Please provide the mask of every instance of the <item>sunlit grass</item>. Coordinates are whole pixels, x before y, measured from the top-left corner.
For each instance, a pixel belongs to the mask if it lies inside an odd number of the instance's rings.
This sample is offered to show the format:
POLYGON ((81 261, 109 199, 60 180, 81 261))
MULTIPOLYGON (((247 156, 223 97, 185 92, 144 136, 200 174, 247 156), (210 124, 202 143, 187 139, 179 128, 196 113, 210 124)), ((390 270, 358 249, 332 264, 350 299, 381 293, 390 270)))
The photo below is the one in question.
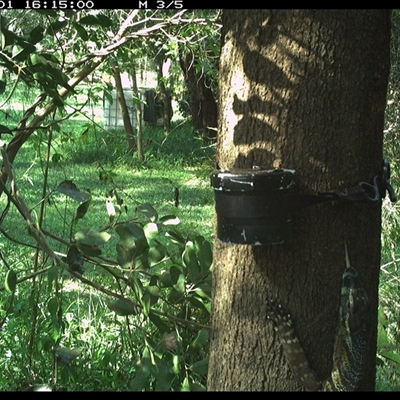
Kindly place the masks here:
MULTIPOLYGON (((111 226, 105 203, 112 189, 123 201, 121 208, 121 219, 134 221, 139 217, 135 207, 143 203, 148 203, 155 207, 160 215, 175 214, 181 221, 180 233, 201 234, 208 240, 212 239, 213 216, 213 195, 209 182, 209 174, 213 167, 213 145, 194 137, 189 125, 183 126, 166 138, 161 128, 147 128, 146 133, 145 160, 139 163, 134 156, 126 156, 126 141, 123 132, 107 133, 98 128, 87 131, 83 123, 74 121, 53 134, 52 155, 59 154, 56 161, 52 159, 48 165, 48 178, 44 201, 42 198, 47 137, 36 134, 22 147, 14 162, 16 180, 20 193, 30 209, 34 222, 39 221, 43 200, 45 207, 41 230, 58 236, 68 242, 71 234, 85 227, 98 231, 106 229, 112 237, 102 248, 102 257, 116 260, 116 244, 119 237, 111 226), (72 226, 79 203, 57 191, 58 185, 65 180, 72 180, 79 189, 91 193, 92 199, 88 212, 72 226)), ((133 353, 128 341, 141 342, 143 333, 139 330, 128 331, 125 317, 119 317, 107 307, 108 298, 92 287, 83 284, 65 272, 59 282, 59 299, 62 299, 64 327, 60 345, 69 348, 82 347, 82 355, 71 365, 59 366, 58 388, 72 390, 128 390, 140 354, 133 353)), ((0 365, 4 368, 0 379, 0 390, 25 390, 39 384, 47 385, 52 363, 52 348, 48 337, 51 327, 47 305, 53 291, 48 288, 47 274, 38 277, 35 286, 39 293, 34 306, 38 310, 35 346, 33 350, 28 348, 29 337, 32 331, 32 312, 26 312, 30 309, 32 280, 18 284, 12 311, 4 322, 0 345, 0 365), (27 366, 27 356, 32 350, 36 355, 30 372, 27 366)), ((19 277, 29 274, 32 270, 35 254, 35 248, 18 244, 14 240, 33 246, 37 245, 30 235, 25 222, 12 203, 1 225, 8 237, 0 235, 0 250, 9 267, 17 271, 19 277)), ((116 287, 112 277, 97 266, 85 263, 85 277, 107 288, 116 287)), ((68 246, 46 237, 53 249, 63 256, 68 252, 68 246)), ((5 313, 10 297, 4 290, 0 295, 3 308, 0 313, 0 320, 5 313)), ((7 206, 7 198, 3 195, 0 199, 0 207, 4 210, 7 206)), ((2 269, 0 278, 3 282, 6 269, 2 269)), ((44 258, 41 268, 50 265, 44 258)), ((119 215, 115 197, 113 201, 117 209, 116 222, 119 215)))

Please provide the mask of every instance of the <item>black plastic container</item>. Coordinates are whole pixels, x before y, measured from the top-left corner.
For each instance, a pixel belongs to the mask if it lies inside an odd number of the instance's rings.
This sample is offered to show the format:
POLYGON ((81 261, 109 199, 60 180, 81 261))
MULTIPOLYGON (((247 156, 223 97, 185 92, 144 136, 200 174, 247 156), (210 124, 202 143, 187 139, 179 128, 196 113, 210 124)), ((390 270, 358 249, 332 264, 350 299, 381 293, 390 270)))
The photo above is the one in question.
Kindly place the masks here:
POLYGON ((282 243, 290 238, 291 233, 290 194, 294 193, 296 186, 296 174, 295 170, 283 169, 270 170, 262 169, 235 169, 229 170, 214 171, 211 175, 211 184, 214 188, 217 219, 217 238, 226 243, 253 245, 264 245, 278 243, 282 243))

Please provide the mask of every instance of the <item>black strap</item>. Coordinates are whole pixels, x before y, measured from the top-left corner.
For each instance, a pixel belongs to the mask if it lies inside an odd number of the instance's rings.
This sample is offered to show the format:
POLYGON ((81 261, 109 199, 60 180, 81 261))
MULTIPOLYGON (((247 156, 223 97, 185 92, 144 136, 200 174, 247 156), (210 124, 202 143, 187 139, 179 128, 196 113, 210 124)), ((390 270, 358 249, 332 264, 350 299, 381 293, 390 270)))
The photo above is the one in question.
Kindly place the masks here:
POLYGON ((343 191, 331 191, 318 193, 318 196, 321 196, 327 200, 340 200, 356 202, 360 202, 377 203, 380 199, 384 199, 387 191, 391 202, 397 202, 397 196, 393 188, 390 183, 390 166, 387 160, 383 160, 383 165, 379 175, 374 177, 371 184, 366 182, 360 182, 355 186, 343 191))

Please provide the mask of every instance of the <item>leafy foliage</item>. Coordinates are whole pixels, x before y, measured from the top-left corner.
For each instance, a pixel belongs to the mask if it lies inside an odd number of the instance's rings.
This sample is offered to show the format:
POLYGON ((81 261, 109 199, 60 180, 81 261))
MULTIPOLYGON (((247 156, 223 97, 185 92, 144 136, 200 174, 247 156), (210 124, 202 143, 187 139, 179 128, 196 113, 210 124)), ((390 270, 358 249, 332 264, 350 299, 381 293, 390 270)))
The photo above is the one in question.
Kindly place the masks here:
MULTIPOLYGON (((218 10, 193 10, 180 14, 172 10, 161 13, 153 10, 8 10, 0 16, 0 131, 7 144, 7 154, 17 171, 15 181, 27 206, 26 210, 18 209, 11 187, 2 196, 0 259, 0 331, 1 365, 0 390, 202 390, 206 387, 208 334, 212 253, 210 242, 198 232, 200 224, 188 225, 182 215, 179 196, 184 197, 179 179, 169 173, 173 169, 197 167, 198 178, 206 181, 213 162, 214 147, 196 138, 188 124, 177 126, 167 133, 157 128, 145 128, 145 161, 139 164, 126 156, 123 132, 105 132, 94 117, 93 106, 105 97, 111 99, 111 86, 103 77, 109 67, 109 56, 116 57, 126 71, 135 59, 145 63, 147 52, 169 58, 176 63, 169 84, 179 99, 184 99, 185 87, 178 77, 177 63, 182 54, 196 54, 193 60, 196 73, 205 76, 215 93, 217 86, 217 66, 219 46, 218 10), (165 173, 158 183, 175 191, 175 200, 156 201, 150 192, 128 191, 138 180, 153 179, 159 169, 165 173), (79 172, 89 165, 95 166, 99 180, 91 192, 77 183, 84 173, 96 182, 96 173, 79 172), (130 178, 120 183, 121 166, 130 170, 130 178), (27 211, 32 218, 28 229, 22 212, 27 211), (143 171, 139 178, 132 173, 143 171)), ((381 297, 378 330, 378 389, 399 389, 399 306, 395 299, 399 289, 399 205, 383 204, 381 297)), ((393 187, 400 188, 399 127, 398 110, 400 77, 399 62, 399 10, 393 12, 392 45, 392 65, 385 125, 385 157, 391 161, 393 187)), ((198 193, 191 207, 211 205, 210 197, 198 193)))
MULTIPOLYGON (((399 259, 400 246, 400 207, 399 203, 393 204, 385 199, 382 210, 382 261, 379 294, 380 292, 380 307, 378 317, 377 370, 377 390, 399 390, 400 386, 399 374, 400 370, 400 333, 399 324, 400 318, 398 296, 400 288, 399 259)), ((391 65, 391 70, 388 89, 387 104, 385 115, 385 127, 384 146, 385 158, 389 159, 391 164, 391 181, 397 192, 400 185, 400 168, 399 145, 400 131, 398 105, 400 97, 400 71, 399 67, 400 55, 400 10, 394 10, 392 17, 391 65)))
MULTIPOLYGON (((200 235, 188 236, 180 226, 179 218, 172 214, 161 215, 148 202, 131 208, 135 211, 132 219, 122 208, 106 228, 87 227, 87 220, 98 216, 99 209, 94 207, 99 198, 93 196, 81 218, 76 219, 79 209, 88 202, 79 203, 76 193, 82 193, 77 185, 65 180, 56 187, 62 189, 66 210, 71 217, 69 236, 54 238, 60 244, 58 253, 64 263, 55 265, 43 259, 41 268, 33 272, 36 282, 30 299, 36 318, 35 339, 32 349, 22 338, 23 351, 12 344, 11 335, 24 329, 32 329, 31 315, 20 309, 27 301, 25 295, 30 272, 23 268, 18 274, 11 268, 4 278, 4 287, 9 293, 1 296, 4 307, 0 314, 4 333, 1 341, 12 360, 9 366, 20 368, 18 381, 10 379, 12 371, 6 366, 0 383, 4 389, 57 389, 69 387, 84 390, 98 390, 98 383, 88 383, 104 369, 102 380, 103 389, 138 390, 204 390, 207 368, 208 325, 210 306, 212 251, 210 242, 200 235), (110 341, 108 345, 100 346, 101 352, 114 343, 122 346, 99 355, 95 350, 101 341, 110 341), (81 322, 75 321, 75 314, 85 317, 81 322), (84 299, 89 295, 93 299, 88 302, 84 299), (6 307, 13 301, 13 307, 6 307), (14 351, 21 352, 19 357, 14 351)), ((120 203, 125 203, 113 183, 107 183, 114 187, 112 202, 118 197, 120 203)), ((108 216, 106 206, 102 210, 106 220, 108 216)), ((0 357, 0 363, 8 360, 0 357)))
MULTIPOLYGON (((2 104, 1 132, 15 135, 6 143, 1 142, 3 158, 12 185, 5 186, 2 198, 1 231, 6 240, 0 244, 1 271, 0 304, 0 346, 4 351, 0 363, 3 368, 0 384, 2 390, 55 390, 64 389, 87 390, 204 390, 206 381, 208 332, 212 254, 210 243, 193 228, 181 223, 179 213, 179 185, 170 178, 161 184, 173 187, 175 199, 167 211, 158 210, 148 198, 146 204, 124 187, 117 185, 121 165, 134 166, 132 161, 117 152, 123 147, 120 133, 108 135, 90 112, 103 96, 109 96, 110 86, 100 78, 109 66, 106 58, 115 54, 128 64, 130 55, 127 45, 135 38, 154 35, 165 39, 165 30, 170 31, 172 38, 181 28, 180 41, 190 40, 200 33, 185 27, 204 22, 181 18, 184 12, 155 13, 149 10, 99 10, 31 11, 12 10, 2 13, 0 24, 0 93, 2 104), (91 170, 92 181, 99 180, 89 189, 79 187, 80 170, 92 162, 97 164, 91 170), (84 125, 76 120, 83 117, 89 121, 84 125), (90 76, 91 84, 81 83, 90 76), (114 139, 119 144, 114 147, 110 140, 114 139)), ((159 161, 177 132, 148 143, 145 161, 137 168, 150 171, 157 162, 167 171, 171 169, 169 161, 159 161)), ((178 156, 181 161, 199 145, 184 147, 194 136, 184 139, 181 146, 171 145, 173 149, 186 149, 178 156)), ((175 167, 180 164, 170 155, 175 167)))

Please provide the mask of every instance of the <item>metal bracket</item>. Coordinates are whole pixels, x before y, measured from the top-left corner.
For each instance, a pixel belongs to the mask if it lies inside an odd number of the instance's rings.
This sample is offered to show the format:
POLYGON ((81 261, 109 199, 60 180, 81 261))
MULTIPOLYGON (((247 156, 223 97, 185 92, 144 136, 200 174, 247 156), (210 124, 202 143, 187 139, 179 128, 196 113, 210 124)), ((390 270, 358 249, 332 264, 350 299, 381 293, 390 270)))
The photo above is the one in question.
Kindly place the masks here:
POLYGON ((355 186, 341 191, 335 190, 313 194, 302 194, 296 189, 297 183, 296 170, 282 169, 268 170, 258 167, 249 170, 241 169, 214 171, 211 175, 211 184, 214 188, 217 219, 217 236, 222 242, 241 244, 259 245, 277 243, 282 243, 291 236, 291 215, 302 208, 327 201, 338 201, 363 202, 375 204, 385 197, 387 191, 391 201, 395 202, 397 197, 390 183, 390 164, 384 159, 381 171, 372 179, 372 183, 360 182, 355 186))

